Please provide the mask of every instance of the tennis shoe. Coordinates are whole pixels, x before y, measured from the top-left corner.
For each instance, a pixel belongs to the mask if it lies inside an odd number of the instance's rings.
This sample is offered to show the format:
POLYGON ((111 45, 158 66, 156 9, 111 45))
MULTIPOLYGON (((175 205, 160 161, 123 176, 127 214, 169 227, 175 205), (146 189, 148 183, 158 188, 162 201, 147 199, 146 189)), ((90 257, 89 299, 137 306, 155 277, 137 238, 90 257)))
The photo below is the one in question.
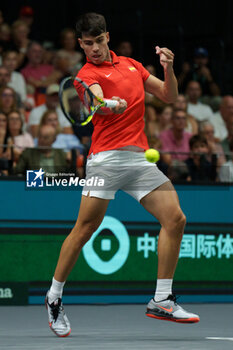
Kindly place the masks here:
POLYGON ((68 337, 71 332, 70 323, 65 313, 61 298, 56 299, 53 303, 49 304, 48 299, 48 292, 45 299, 45 303, 48 313, 48 320, 50 328, 58 337, 68 337))
POLYGON ((190 313, 185 310, 179 305, 177 304, 175 295, 169 295, 168 298, 158 302, 156 302, 153 297, 149 303, 148 302, 146 315, 149 317, 164 320, 180 323, 196 323, 200 321, 200 319, 198 315, 191 313, 190 313))

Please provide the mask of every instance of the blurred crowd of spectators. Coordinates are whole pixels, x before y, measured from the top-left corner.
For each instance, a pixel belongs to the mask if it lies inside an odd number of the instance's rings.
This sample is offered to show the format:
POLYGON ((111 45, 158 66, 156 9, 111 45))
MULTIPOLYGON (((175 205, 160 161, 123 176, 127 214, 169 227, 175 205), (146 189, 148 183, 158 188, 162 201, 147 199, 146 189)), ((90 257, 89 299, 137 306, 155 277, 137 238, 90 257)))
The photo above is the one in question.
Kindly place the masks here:
MULTIPOLYGON (((172 181, 213 182, 233 182, 233 96, 229 95, 223 96, 217 82, 215 80, 210 68, 210 58, 207 49, 202 47, 197 47, 193 54, 193 58, 191 62, 184 62, 180 73, 177 78, 178 81, 179 93, 177 100, 172 104, 165 104, 153 96, 146 93, 145 98, 145 131, 147 135, 150 147, 160 150, 161 154, 161 158, 158 165, 172 181)), ((146 67, 152 74, 156 75, 155 67, 151 64, 146 67)))
POLYGON ((83 64, 83 54, 78 50, 75 30, 71 28, 64 28, 60 34, 60 46, 55 49, 53 43, 43 43, 35 41, 32 36, 31 29, 34 18, 33 7, 25 6, 20 9, 18 18, 10 25, 4 21, 4 14, 0 12, 0 171, 1 175, 14 174, 25 174, 26 169, 32 169, 40 167, 50 172, 62 172, 71 168, 83 174, 82 168, 83 160, 91 141, 92 128, 87 128, 83 131, 74 130, 61 111, 58 98, 59 84, 64 77, 76 74, 83 64))
MULTIPOLYGON (((92 127, 73 129, 61 111, 58 98, 59 84, 64 77, 76 74, 85 62, 85 57, 77 45, 76 32, 71 28, 64 28, 60 34, 60 46, 56 48, 47 42, 41 43, 34 40, 31 32, 34 16, 33 8, 24 5, 21 9, 17 19, 10 25, 4 21, 4 14, 0 12, 0 175, 17 174, 25 174, 26 169, 37 169, 41 167, 46 171, 57 172, 72 169, 80 176, 84 175, 83 168, 85 158, 91 142, 92 127)), ((168 105, 151 95, 146 93, 145 98, 145 130, 150 147, 158 149, 161 153, 161 158, 157 165, 174 181, 190 181, 233 182, 233 164, 232 160, 233 144, 233 96, 222 96, 218 84, 215 80, 209 67, 209 55, 206 48, 199 47, 195 50, 192 62, 184 62, 178 80, 180 94, 176 102, 168 105)), ((116 54, 133 57, 133 46, 128 40, 119 43, 115 48, 116 54)), ((155 68, 153 64, 146 67, 152 74, 156 75, 155 68)))
POLYGON ((194 53, 195 69, 191 69, 191 65, 184 63, 185 68, 178 77, 179 90, 179 94, 176 102, 170 105, 165 104, 152 96, 146 94, 146 109, 145 116, 146 132, 149 142, 150 147, 156 148, 161 151, 161 159, 158 165, 173 181, 216 182, 233 182, 233 164, 232 160, 233 144, 233 96, 229 95, 225 96, 221 96, 221 92, 208 67, 208 51, 204 48, 197 48, 194 53))

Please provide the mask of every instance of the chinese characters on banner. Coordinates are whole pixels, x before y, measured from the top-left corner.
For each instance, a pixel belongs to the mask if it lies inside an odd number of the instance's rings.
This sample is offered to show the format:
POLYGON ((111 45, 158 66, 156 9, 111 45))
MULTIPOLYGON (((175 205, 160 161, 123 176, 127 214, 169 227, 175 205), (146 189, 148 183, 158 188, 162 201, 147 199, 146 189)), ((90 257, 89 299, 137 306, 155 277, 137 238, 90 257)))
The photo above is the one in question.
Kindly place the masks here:
MULTIPOLYGON (((193 234, 184 234, 181 244, 180 253, 180 258, 189 258, 193 259, 195 258, 199 259, 203 257, 208 259, 213 257, 222 258, 224 257, 228 259, 233 255, 233 237, 229 234, 224 235, 220 234, 216 236, 215 235, 193 234)), ((137 252, 143 252, 144 258, 147 259, 150 252, 156 252, 157 250, 158 237, 151 236, 146 232, 143 237, 137 237, 137 252)))

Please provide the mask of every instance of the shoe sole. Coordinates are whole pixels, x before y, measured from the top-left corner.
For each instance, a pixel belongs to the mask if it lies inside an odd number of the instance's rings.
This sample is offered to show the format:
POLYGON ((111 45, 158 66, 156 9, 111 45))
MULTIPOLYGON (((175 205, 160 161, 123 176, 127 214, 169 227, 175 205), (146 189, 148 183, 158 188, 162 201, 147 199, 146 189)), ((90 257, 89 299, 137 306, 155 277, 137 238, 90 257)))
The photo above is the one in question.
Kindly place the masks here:
POLYGON ((157 319, 162 320, 169 321, 173 322, 186 324, 193 323, 197 323, 201 320, 198 318, 181 319, 173 318, 163 317, 148 313, 146 313, 146 317, 147 315, 148 317, 157 319))
MULTIPOLYGON (((70 328, 69 332, 63 335, 58 334, 52 327, 52 325, 49 321, 48 323, 51 330, 56 336, 61 337, 66 337, 70 335, 71 331, 71 330, 70 328)), ((45 297, 45 302, 46 310, 48 310, 47 301, 45 297)))
POLYGON ((71 328, 70 330, 67 334, 61 335, 60 335, 53 329, 51 324, 49 322, 49 326, 51 330, 56 336, 61 337, 66 337, 70 335, 71 331, 71 328))

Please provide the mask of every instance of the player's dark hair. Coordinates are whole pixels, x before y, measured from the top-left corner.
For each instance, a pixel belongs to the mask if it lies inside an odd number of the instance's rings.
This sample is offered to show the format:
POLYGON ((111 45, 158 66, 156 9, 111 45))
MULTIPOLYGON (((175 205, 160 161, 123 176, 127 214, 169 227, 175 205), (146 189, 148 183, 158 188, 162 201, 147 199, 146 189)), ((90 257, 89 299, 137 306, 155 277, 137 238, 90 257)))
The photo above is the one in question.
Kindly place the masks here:
POLYGON ((77 35, 80 39, 81 38, 83 33, 84 34, 89 35, 95 37, 101 34, 102 33, 106 32, 106 22, 104 16, 101 16, 103 15, 92 12, 90 13, 86 13, 80 16, 77 21, 76 26, 77 35))
POLYGON ((189 145, 191 150, 194 146, 194 145, 199 144, 205 144, 207 147, 208 145, 206 138, 203 136, 198 134, 193 136, 192 136, 189 141, 189 145))

